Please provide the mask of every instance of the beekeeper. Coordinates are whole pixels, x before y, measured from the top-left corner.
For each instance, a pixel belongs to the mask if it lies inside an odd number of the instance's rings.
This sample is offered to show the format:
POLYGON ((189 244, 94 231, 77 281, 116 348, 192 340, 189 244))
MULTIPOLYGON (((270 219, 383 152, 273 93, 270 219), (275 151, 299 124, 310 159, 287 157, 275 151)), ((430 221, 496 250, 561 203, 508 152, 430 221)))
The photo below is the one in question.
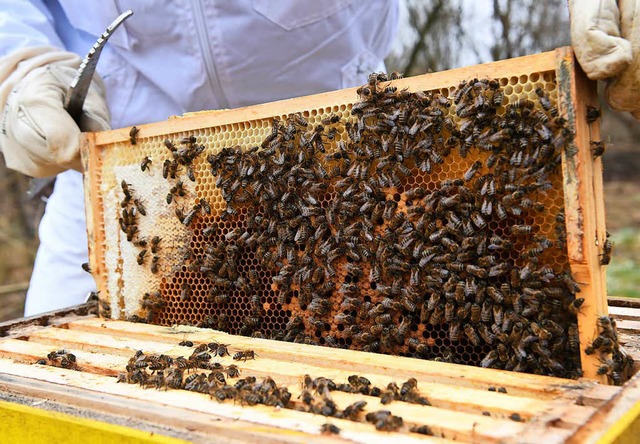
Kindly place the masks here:
MULTIPOLYGON (((40 244, 24 312, 29 315, 79 303, 94 286, 93 279, 80 268, 88 260, 78 142, 79 130, 91 131, 164 120, 169 116, 195 110, 236 107, 363 84, 369 72, 381 70, 397 28, 397 1, 361 1, 331 0, 288 1, 252 0, 202 3, 198 1, 123 1, 106 0, 89 4, 81 0, 36 1, 0 0, 0 148, 9 167, 35 177, 60 173, 40 226, 40 244), (109 23, 124 10, 131 8, 136 13, 113 35, 104 51, 84 108, 85 112, 79 128, 63 109, 64 97, 81 59, 109 23)), ((570 0, 572 41, 577 58, 589 78, 608 81, 606 98, 612 108, 640 117, 639 28, 636 24, 640 0, 570 0)))
POLYGON ((370 72, 384 70, 384 57, 388 54, 397 29, 398 5, 396 0, 343 1, 339 0, 289 1, 254 0, 232 1, 102 1, 68 0, 48 1, 0 0, 0 145, 8 167, 34 177, 58 176, 39 228, 40 243, 27 296, 25 316, 81 303, 95 287, 94 279, 80 267, 88 257, 79 144, 79 131, 97 131, 159 121, 190 111, 237 107, 350 87, 365 83, 370 72), (79 127, 63 108, 66 93, 82 58, 113 19, 129 8, 135 13, 113 34, 103 52, 87 98, 79 127))

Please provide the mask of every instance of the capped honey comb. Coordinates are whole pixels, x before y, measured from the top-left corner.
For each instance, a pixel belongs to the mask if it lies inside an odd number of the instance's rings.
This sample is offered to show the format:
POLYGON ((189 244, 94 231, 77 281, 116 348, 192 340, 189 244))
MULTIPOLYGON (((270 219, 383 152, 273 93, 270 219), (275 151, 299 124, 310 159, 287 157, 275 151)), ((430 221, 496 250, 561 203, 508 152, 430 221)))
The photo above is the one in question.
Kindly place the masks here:
POLYGON ((503 76, 467 78, 432 90, 398 89, 413 79, 399 80, 373 75, 354 98, 328 106, 282 107, 288 112, 240 121, 227 118, 227 122, 171 131, 140 129, 135 146, 127 136, 92 151, 99 173, 90 185, 93 211, 101 213, 93 227, 92 265, 112 317, 168 325, 179 323, 204 326, 239 334, 569 377, 581 375, 577 313, 580 307, 567 253, 564 188, 560 154, 572 143, 573 130, 558 110, 558 84, 554 70, 503 76))

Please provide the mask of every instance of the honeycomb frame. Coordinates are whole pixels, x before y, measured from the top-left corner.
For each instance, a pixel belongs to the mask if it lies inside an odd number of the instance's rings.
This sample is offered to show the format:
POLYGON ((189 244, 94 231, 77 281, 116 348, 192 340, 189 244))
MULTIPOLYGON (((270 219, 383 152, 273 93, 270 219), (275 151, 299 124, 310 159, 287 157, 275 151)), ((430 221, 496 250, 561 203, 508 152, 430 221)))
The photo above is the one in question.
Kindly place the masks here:
MULTIPOLYGON (((180 301, 183 282, 192 282, 191 274, 183 265, 181 245, 192 241, 192 234, 175 219, 174 208, 164 203, 172 184, 162 179, 160 163, 167 156, 163 141, 167 136, 174 140, 196 134, 217 150, 240 145, 246 148, 258 145, 269 135, 272 117, 286 118, 290 113, 299 112, 312 123, 334 113, 348 119, 351 104, 358 100, 355 88, 234 110, 195 113, 165 122, 139 126, 137 146, 132 146, 128 128, 85 135, 82 151, 85 165, 85 185, 91 268, 96 278, 101 300, 106 302, 114 318, 126 319, 140 312, 143 294, 162 288, 163 295, 176 302, 180 301), (158 245, 158 273, 149 273, 150 256, 145 259, 147 267, 141 268, 135 263, 140 249, 124 239, 117 223, 121 193, 119 182, 125 178, 154 217, 141 218, 138 227, 148 240, 161 228, 162 240, 158 245), (149 172, 141 172, 140 161, 147 154, 152 160, 149 172), (230 133, 239 133, 238 137, 232 138, 230 133)), ((476 78, 498 78, 506 96, 534 98, 534 83, 548 90, 575 136, 574 143, 568 144, 562 155, 562 183, 554 184, 563 191, 555 195, 553 204, 566 210, 567 258, 576 281, 580 283, 584 306, 578 313, 582 370, 585 376, 603 380, 596 373, 598 362, 584 353, 584 345, 597 336, 596 319, 607 311, 603 269, 599 264, 600 251, 605 239, 600 159, 592 160, 589 141, 598 139, 598 122, 586 125, 585 108, 588 103, 595 105, 593 84, 589 83, 580 72, 569 49, 563 48, 552 52, 394 81, 399 89, 427 91, 439 90, 447 96, 460 81, 476 78)), ((192 162, 196 183, 184 180, 191 204, 197 201, 208 187, 213 191, 205 197, 214 201, 213 214, 224 211, 222 196, 208 173, 204 154, 192 162)), ((198 323, 207 313, 206 309, 183 309, 178 302, 163 312, 158 322, 165 325, 176 323, 198 323)), ((275 306, 274 296, 261 295, 265 311, 275 314, 273 323, 283 325, 293 314, 275 306)), ((441 166, 443 179, 465 171, 477 157, 470 156, 455 167, 447 162, 441 166)), ((233 308, 244 318, 250 316, 250 295, 234 299, 233 308)), ((193 306, 206 303, 202 294, 207 290, 196 285, 191 290, 196 293, 193 306)), ((195 224, 200 237, 207 221, 202 218, 195 224)), ((258 273, 265 287, 270 285, 266 273, 258 273)), ((430 333, 424 338, 428 341, 442 341, 430 333)), ((258 268, 257 262, 246 262, 248 268, 258 268)), ((478 362, 478 355, 461 360, 478 362)), ((552 221, 547 221, 546 232, 550 232, 552 221)))

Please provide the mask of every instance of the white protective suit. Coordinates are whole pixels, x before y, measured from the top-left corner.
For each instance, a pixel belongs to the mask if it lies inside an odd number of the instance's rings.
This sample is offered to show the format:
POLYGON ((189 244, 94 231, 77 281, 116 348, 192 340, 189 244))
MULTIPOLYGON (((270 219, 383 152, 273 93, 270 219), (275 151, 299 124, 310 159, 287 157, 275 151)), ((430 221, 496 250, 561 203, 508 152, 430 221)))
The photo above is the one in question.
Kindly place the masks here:
MULTIPOLYGON (((398 5, 396 0, 313 0, 283 1, 261 0, 136 0, 66 0, 50 1, 0 0, 0 57, 31 47, 54 47, 84 56, 109 23, 123 11, 131 8, 135 13, 111 38, 103 52, 97 70, 104 81, 112 126, 116 128, 164 120, 169 116, 191 111, 238 107, 355 86, 366 82, 368 73, 384 69, 383 60, 390 49, 398 23, 398 5)), ((81 264, 87 261, 87 244, 81 173, 71 170, 59 174, 39 229, 40 243, 25 307, 26 316, 83 302, 88 292, 95 289, 93 278, 81 269, 81 264)))

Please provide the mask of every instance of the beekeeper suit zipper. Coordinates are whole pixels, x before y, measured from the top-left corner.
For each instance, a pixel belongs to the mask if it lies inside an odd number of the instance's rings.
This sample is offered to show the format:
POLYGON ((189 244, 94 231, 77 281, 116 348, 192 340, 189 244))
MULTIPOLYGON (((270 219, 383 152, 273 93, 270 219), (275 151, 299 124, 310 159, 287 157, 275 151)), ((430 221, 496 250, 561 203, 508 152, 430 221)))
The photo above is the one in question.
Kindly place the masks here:
POLYGON ((207 30, 204 16, 205 10, 200 0, 192 0, 193 11, 195 20, 195 28, 207 75, 209 85, 217 101, 219 108, 229 108, 229 104, 220 82, 218 72, 211 53, 211 47, 209 43, 211 40, 207 30))

